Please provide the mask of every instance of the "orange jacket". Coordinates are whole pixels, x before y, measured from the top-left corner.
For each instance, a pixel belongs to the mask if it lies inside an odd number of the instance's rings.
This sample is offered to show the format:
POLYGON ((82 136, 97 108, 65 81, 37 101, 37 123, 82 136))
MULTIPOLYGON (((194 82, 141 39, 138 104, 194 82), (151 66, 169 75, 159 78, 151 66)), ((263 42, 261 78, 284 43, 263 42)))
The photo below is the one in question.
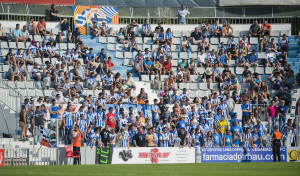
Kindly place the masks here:
POLYGON ((72 145, 75 147, 81 147, 81 143, 82 139, 80 131, 76 131, 75 133, 77 133, 76 137, 73 136, 73 141, 72 145))

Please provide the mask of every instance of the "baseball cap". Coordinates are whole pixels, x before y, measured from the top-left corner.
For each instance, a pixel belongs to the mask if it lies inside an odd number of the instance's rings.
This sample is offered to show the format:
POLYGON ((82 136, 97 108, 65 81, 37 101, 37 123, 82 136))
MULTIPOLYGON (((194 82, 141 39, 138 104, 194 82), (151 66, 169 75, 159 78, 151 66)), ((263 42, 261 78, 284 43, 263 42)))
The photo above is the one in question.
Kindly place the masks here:
POLYGON ((248 98, 244 98, 244 101, 248 101, 249 99, 248 98))

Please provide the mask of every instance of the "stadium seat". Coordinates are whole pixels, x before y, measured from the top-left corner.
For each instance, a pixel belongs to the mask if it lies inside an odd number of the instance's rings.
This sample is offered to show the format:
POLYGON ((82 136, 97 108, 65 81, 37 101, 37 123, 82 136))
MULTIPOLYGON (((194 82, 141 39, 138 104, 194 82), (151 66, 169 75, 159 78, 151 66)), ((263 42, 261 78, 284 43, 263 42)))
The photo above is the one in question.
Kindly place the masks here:
POLYGON ((243 73, 244 69, 244 67, 236 67, 236 72, 235 73, 239 75, 241 75, 243 73))
POLYGON ((278 30, 272 30, 271 32, 271 36, 278 37, 276 36, 280 36, 280 31, 278 30))
POLYGON ((116 48, 115 44, 107 44, 107 50, 112 51, 116 50, 116 48))
POLYGON ((198 97, 198 91, 190 90, 188 92, 190 98, 193 98, 198 97))
POLYGON ((6 33, 11 33, 11 28, 9 27, 3 27, 3 32, 6 33))
POLYGON ((25 89, 17 89, 18 92, 25 97, 28 97, 27 90, 25 89))
POLYGON ((192 50, 193 52, 197 52, 198 50, 198 45, 191 45, 192 50))
POLYGON ((171 47, 172 51, 180 51, 180 45, 172 45, 171 47))
POLYGON ((183 88, 189 89, 189 84, 185 83, 179 83, 179 89, 185 89, 183 88))
POLYGON ((207 84, 208 83, 200 83, 199 86, 200 89, 203 90, 207 90, 208 89, 207 84))
POLYGON ((41 35, 34 35, 33 37, 35 41, 40 42, 42 41, 42 39, 41 35))
POLYGON ((241 37, 245 35, 248 37, 249 31, 240 31, 240 35, 241 37))
POLYGON ((198 87, 199 83, 190 83, 190 87, 189 85, 190 89, 195 90, 199 90, 199 85, 198 87))
POLYGON ((142 79, 142 81, 149 82, 150 81, 149 76, 150 75, 141 75, 142 79))
POLYGON ((4 72, 8 72, 8 71, 10 67, 9 65, 2 65, 2 71, 4 72))
MULTIPOLYGON (((176 30, 172 32, 173 37, 182 37, 181 36, 181 31, 176 31, 176 30)), ((174 42, 174 38, 173 38, 173 42, 174 42)))
MULTIPOLYGON (((193 52, 191 53, 189 53, 190 58, 192 58, 196 59, 197 57, 197 52, 193 50, 193 52)), ((196 46, 197 48, 198 50, 198 46, 194 45, 191 47, 196 46)))
POLYGON ((263 52, 259 52, 258 55, 259 60, 261 58, 265 58, 265 53, 263 52))
POLYGON ((55 28, 54 27, 51 31, 52 34, 57 35, 59 30, 55 28))
POLYGON ((149 44, 153 44, 153 41, 151 37, 144 37, 144 43, 149 44))
POLYGON ((289 35, 289 30, 281 30, 280 32, 280 36, 283 36, 284 34, 289 35))
POLYGON ((125 52, 124 54, 124 58, 129 59, 130 59, 134 58, 132 54, 132 52, 125 52))
POLYGON ((16 83, 16 87, 20 89, 25 89, 26 87, 25 86, 25 82, 23 82, 17 81, 16 83))
POLYGON ((136 40, 137 44, 142 44, 143 42, 143 41, 142 37, 136 37, 136 40))
POLYGON ((60 43, 59 46, 60 49, 63 50, 67 50, 68 48, 67 43, 60 43))
POLYGON ((202 75, 205 71, 205 68, 203 67, 198 67, 197 70, 198 73, 202 75))
POLYGON ((172 66, 175 67, 178 65, 178 60, 171 60, 172 66))
POLYGON ((99 37, 99 43, 107 43, 107 37, 99 37))
POLYGON ((188 59, 188 53, 184 52, 180 52, 180 54, 179 58, 182 59, 188 59))
POLYGON ((211 45, 210 51, 212 51, 214 49, 216 52, 218 48, 218 45, 211 45))
POLYGON ((74 48, 75 48, 75 43, 68 43, 68 47, 70 50, 74 48))
POLYGON ((123 53, 124 52, 116 52, 115 57, 118 58, 123 59, 124 58, 123 53))
POLYGON ((190 37, 191 33, 191 31, 182 31, 182 36, 185 36, 190 37))
POLYGON ((257 45, 250 45, 249 49, 250 51, 255 50, 257 51, 257 45))
POLYGON ((273 67, 265 67, 265 74, 272 74, 272 73, 274 69, 273 67))
POLYGON ((16 49, 17 47, 16 42, 9 42, 9 48, 13 48, 16 49))
POLYGON ((151 51, 152 51, 151 46, 151 45, 144 44, 143 46, 143 50, 145 50, 147 48, 151 51))
POLYGON ((108 44, 109 43, 117 43, 117 37, 107 37, 108 44))
POLYGON ((211 38, 210 41, 211 44, 217 44, 218 46, 219 42, 219 38, 211 38))
POLYGON ((179 59, 178 54, 178 52, 172 52, 172 59, 179 59))
POLYGON ((34 83, 30 81, 26 81, 25 83, 25 87, 28 89, 34 89, 35 88, 33 84, 34 83))
POLYGON ((256 44, 258 44, 258 38, 256 37, 251 37, 250 39, 250 43, 251 45, 256 44))
POLYGON ((138 50, 144 51, 143 50, 143 44, 138 44, 137 46, 138 50))
POLYGON ((259 74, 264 74, 264 67, 256 67, 255 72, 257 72, 259 74))
POLYGON ((180 45, 181 43, 180 38, 173 38, 172 41, 174 45, 180 45))
POLYGON ((20 49, 25 49, 26 47, 25 48, 25 43, 23 42, 18 42, 17 47, 20 49))
POLYGON ((13 87, 11 88, 16 88, 16 85, 14 81, 7 81, 8 86, 13 87))
POLYGON ((26 89, 27 93, 28 96, 31 97, 35 97, 36 96, 35 91, 35 89, 30 90, 26 89))
POLYGON ((228 40, 228 38, 221 37, 220 39, 220 43, 224 42, 222 43, 227 44, 228 40))
MULTIPOLYGON (((0 42, 1 48, 9 48, 8 45, 8 43, 6 42, 2 42, 4 41, 0 42)), ((3 55, 3 54, 2 53, 2 55, 3 55)))

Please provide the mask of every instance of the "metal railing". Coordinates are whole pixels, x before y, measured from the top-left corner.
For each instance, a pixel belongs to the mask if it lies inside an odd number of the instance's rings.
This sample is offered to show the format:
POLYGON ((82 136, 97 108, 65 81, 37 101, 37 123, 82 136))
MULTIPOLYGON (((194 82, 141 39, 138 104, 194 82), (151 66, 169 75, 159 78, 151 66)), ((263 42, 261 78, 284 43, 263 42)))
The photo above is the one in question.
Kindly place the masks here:
POLYGON ((5 80, 0 79, 0 102, 7 106, 8 107, 12 110, 17 113, 19 113, 21 109, 21 104, 24 100, 24 96, 16 90, 7 84, 5 80))

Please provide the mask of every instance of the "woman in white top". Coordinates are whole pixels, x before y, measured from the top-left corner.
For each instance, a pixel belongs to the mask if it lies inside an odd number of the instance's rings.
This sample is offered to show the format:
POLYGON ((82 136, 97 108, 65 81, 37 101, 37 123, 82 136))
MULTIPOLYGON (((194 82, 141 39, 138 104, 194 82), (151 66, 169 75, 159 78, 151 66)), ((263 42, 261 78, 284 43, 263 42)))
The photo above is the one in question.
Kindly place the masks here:
POLYGON ((187 39, 187 36, 183 36, 183 40, 181 42, 181 51, 184 52, 188 52, 189 49, 192 53, 191 43, 190 45, 190 43, 187 39))
POLYGON ((34 18, 31 18, 29 22, 28 23, 28 28, 31 34, 35 34, 33 35, 39 34, 39 31, 35 22, 34 23, 34 18))
POLYGON ((128 72, 127 75, 127 86, 128 84, 129 88, 133 88, 135 91, 136 87, 135 85, 132 77, 132 73, 130 72, 128 72))
POLYGON ((198 75, 197 69, 197 65, 195 61, 194 62, 194 58, 191 58, 189 64, 189 68, 191 76, 192 75, 198 75))
POLYGON ((198 55, 197 57, 198 63, 200 67, 206 67, 206 59, 207 61, 206 57, 206 53, 204 53, 204 49, 202 49, 198 55))

